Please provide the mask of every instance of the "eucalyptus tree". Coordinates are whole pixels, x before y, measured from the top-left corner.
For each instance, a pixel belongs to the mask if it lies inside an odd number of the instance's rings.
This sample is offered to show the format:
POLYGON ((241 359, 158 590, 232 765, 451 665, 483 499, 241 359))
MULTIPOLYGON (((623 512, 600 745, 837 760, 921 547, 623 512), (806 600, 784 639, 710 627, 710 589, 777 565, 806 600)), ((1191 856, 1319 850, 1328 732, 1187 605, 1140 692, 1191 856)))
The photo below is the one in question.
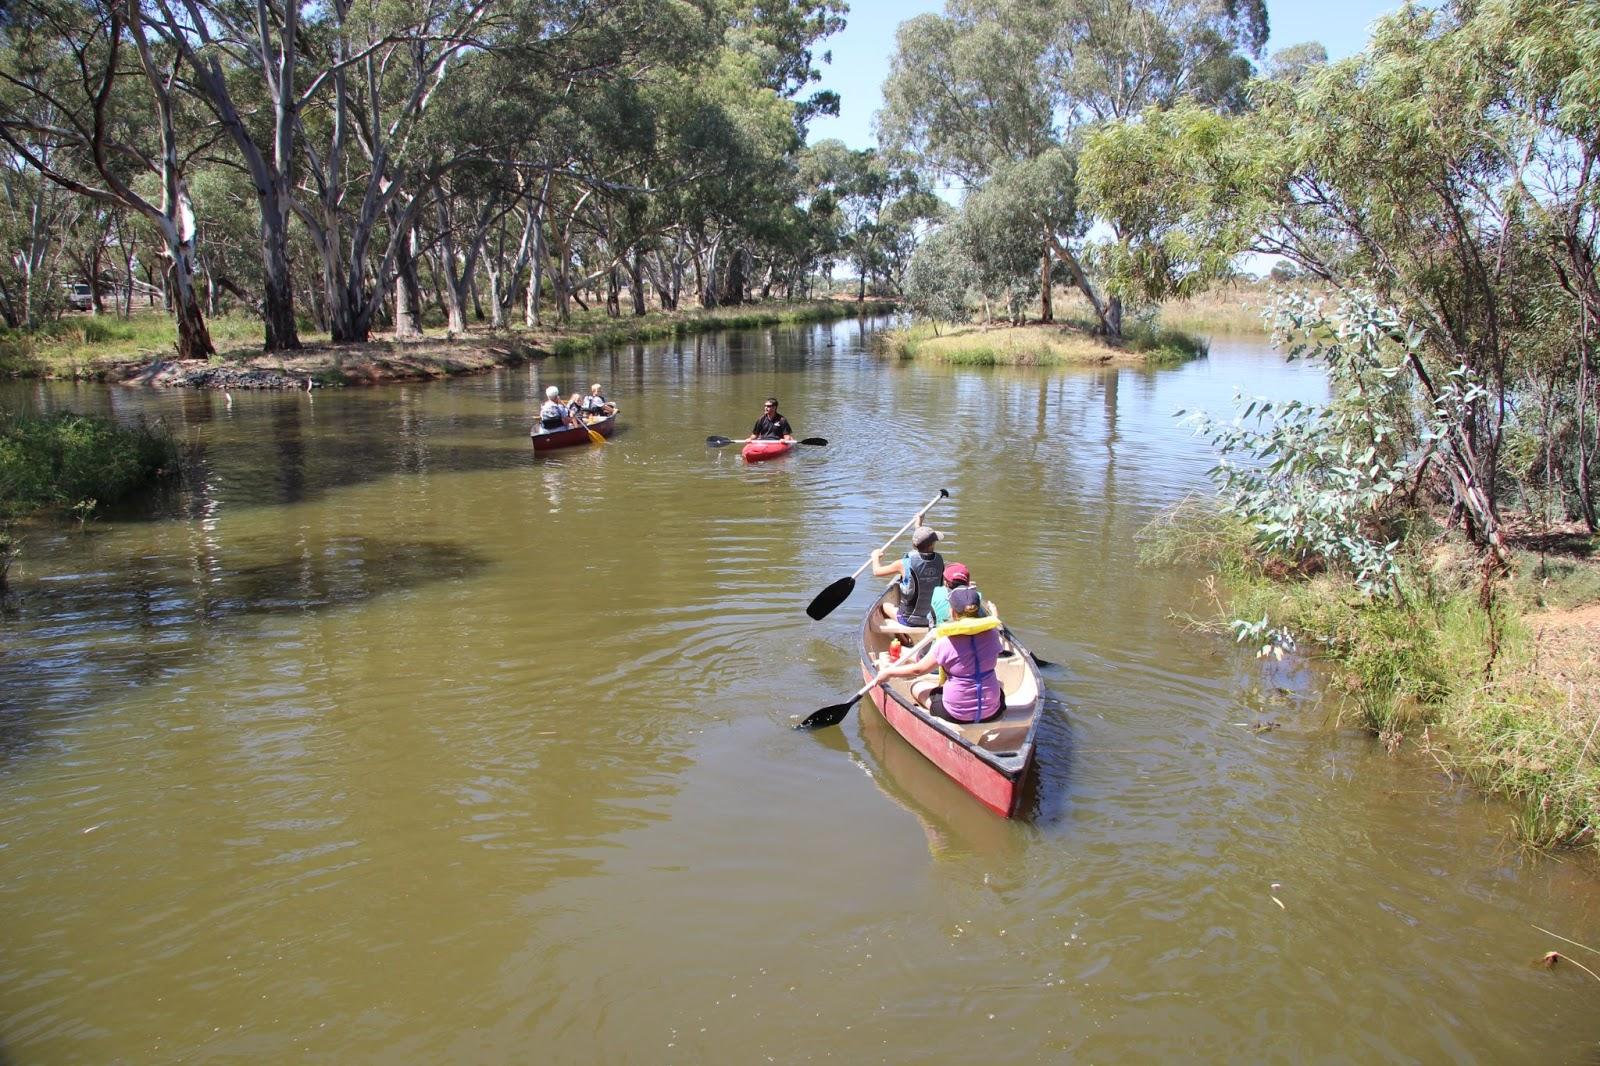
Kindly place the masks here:
POLYGON ((945 226, 924 243, 910 263, 904 285, 906 299, 914 314, 930 320, 937 335, 940 321, 959 325, 970 316, 969 294, 979 283, 976 269, 959 226, 945 226))
MULTIPOLYGON (((305 176, 290 202, 314 242, 319 256, 332 337, 336 341, 365 341, 402 244, 407 243, 426 177, 418 130, 447 77, 470 64, 470 50, 495 46, 510 19, 511 6, 483 0, 428 0, 401 7, 375 0, 332 0, 316 26, 316 65, 329 72, 324 93, 307 92, 292 120, 304 154, 298 171, 305 176), (380 251, 372 248, 382 226, 389 230, 380 251), (369 278, 369 260, 377 263, 369 278)), ((526 1, 515 8, 520 19, 532 16, 526 1)))
POLYGON ((858 299, 864 299, 869 281, 875 274, 896 288, 919 237, 922 223, 939 213, 939 201, 923 183, 918 174, 903 159, 874 149, 852 150, 838 140, 824 140, 808 148, 800 160, 800 180, 811 194, 826 192, 840 215, 841 228, 837 239, 838 249, 855 267, 858 280, 858 299))
MULTIPOLYGON (((949 0, 943 15, 923 15, 901 25, 879 122, 883 142, 915 151, 928 170, 975 190, 1002 171, 1056 152, 1073 153, 1079 131, 1095 124, 1127 118, 1150 106, 1165 107, 1187 98, 1225 109, 1238 106, 1250 68, 1248 56, 1259 54, 1267 30, 1265 0, 949 0)), ((1039 264, 1041 319, 1052 320, 1053 260, 1058 260, 1095 309, 1102 329, 1115 336, 1121 329, 1120 295, 1099 296, 1083 264, 1082 233, 1075 238, 1044 220, 1033 241, 1039 264)), ((1057 167, 1060 178, 1073 178, 1075 167, 1057 167)), ((1076 201, 1076 192, 1062 191, 1061 199, 1076 201)))
POLYGON ((300 85, 301 0, 205 2, 201 0, 132 0, 133 32, 171 51, 188 71, 186 79, 174 79, 205 105, 236 148, 254 184, 259 214, 262 267, 262 307, 267 351, 299 348, 289 250, 289 223, 293 201, 295 143, 300 112, 334 72, 327 69, 300 85))
MULTIPOLYGON (((808 121, 817 115, 838 114, 838 94, 825 90, 812 92, 801 99, 800 93, 820 79, 814 50, 817 43, 844 28, 848 4, 843 0, 797 0, 778 4, 767 0, 726 0, 727 31, 723 42, 735 50, 755 56, 759 83, 782 98, 796 102, 793 119, 798 137, 803 139, 808 121)), ((823 61, 831 61, 831 53, 823 52, 823 61)))
POLYGON ((181 358, 204 358, 214 351, 195 290, 196 223, 187 177, 193 154, 210 143, 184 111, 171 58, 147 38, 139 18, 130 18, 122 3, 24 0, 11 6, 6 26, 7 42, 0 77, 5 88, 0 119, 0 137, 15 155, 44 178, 76 195, 137 212, 160 232, 177 322, 177 349, 181 358), (158 192, 153 199, 140 186, 142 177, 152 177, 158 192))
POLYGON ((1346 60, 1255 83, 1253 112, 1231 119, 1175 111, 1158 120, 1151 115, 1090 145, 1109 192, 1116 172, 1138 167, 1147 179, 1141 189, 1115 193, 1129 209, 1162 212, 1173 227, 1148 254, 1172 257, 1185 246, 1201 261, 1246 249, 1277 254, 1340 290, 1374 292, 1407 325, 1394 370, 1409 382, 1423 416, 1436 411, 1458 377, 1473 384, 1427 451, 1427 462, 1446 477, 1451 502, 1473 538, 1496 558, 1504 555, 1501 508, 1507 493, 1547 491, 1594 529, 1595 454, 1600 451, 1600 399, 1594 350, 1600 307, 1595 265, 1600 259, 1595 191, 1600 179, 1600 13, 1591 5, 1543 5, 1520 0, 1462 1, 1437 10, 1410 6, 1379 22, 1367 50, 1346 60))

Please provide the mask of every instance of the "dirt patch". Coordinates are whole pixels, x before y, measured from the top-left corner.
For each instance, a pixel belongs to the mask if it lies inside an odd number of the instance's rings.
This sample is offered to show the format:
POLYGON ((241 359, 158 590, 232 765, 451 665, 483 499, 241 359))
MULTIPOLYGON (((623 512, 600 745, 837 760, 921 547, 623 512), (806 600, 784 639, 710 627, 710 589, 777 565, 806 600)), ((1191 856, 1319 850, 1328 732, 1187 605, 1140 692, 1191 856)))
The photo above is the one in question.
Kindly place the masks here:
POLYGON ((292 354, 260 355, 237 361, 163 360, 131 368, 118 381, 124 385, 237 390, 268 389, 310 389, 319 387, 427 380, 488 371, 499 366, 514 366, 549 354, 524 339, 493 337, 411 342, 376 341, 363 344, 310 346, 292 354))

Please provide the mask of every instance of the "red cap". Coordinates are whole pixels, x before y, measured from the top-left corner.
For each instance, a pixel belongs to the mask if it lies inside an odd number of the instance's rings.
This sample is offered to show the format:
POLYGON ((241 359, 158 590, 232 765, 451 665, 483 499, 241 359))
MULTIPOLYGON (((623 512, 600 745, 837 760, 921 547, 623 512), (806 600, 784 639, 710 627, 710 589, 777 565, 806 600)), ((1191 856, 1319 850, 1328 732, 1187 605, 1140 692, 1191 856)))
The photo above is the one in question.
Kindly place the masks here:
POLYGON ((945 567, 943 575, 946 586, 953 586, 970 582, 970 574, 968 569, 965 565, 958 563, 951 563, 945 567))

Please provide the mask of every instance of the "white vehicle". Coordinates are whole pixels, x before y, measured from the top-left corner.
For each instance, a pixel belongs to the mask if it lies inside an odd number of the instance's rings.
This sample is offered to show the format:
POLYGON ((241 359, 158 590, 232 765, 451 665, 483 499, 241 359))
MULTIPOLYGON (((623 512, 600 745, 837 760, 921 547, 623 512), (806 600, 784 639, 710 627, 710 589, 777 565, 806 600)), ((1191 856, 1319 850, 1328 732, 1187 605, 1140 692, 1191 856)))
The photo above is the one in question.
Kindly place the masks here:
POLYGON ((74 310, 90 310, 93 305, 93 295, 91 287, 86 283, 69 283, 65 285, 67 305, 74 310))

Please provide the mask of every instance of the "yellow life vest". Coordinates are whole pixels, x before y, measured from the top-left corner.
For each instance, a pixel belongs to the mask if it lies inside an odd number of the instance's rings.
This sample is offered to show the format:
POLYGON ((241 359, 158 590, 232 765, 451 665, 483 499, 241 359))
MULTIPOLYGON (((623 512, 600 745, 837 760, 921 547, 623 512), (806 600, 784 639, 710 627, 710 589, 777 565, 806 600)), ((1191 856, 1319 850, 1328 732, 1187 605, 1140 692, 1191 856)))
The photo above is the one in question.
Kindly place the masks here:
POLYGON ((937 626, 937 637, 945 637, 976 634, 999 628, 1002 624, 1000 620, 992 615, 979 617, 956 619, 937 626))

